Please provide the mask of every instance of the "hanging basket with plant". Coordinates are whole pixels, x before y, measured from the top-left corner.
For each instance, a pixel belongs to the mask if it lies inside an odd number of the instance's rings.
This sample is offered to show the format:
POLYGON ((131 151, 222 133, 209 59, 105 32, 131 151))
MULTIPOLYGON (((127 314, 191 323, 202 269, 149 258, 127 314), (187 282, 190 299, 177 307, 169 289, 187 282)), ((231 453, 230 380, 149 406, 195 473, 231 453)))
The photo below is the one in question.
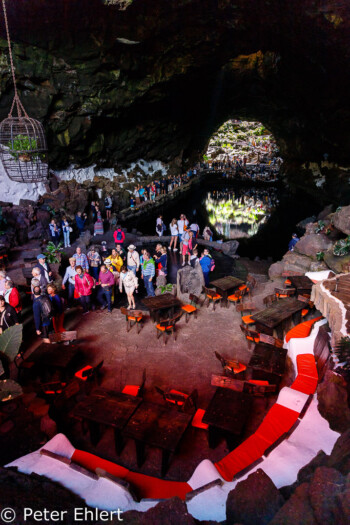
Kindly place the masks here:
POLYGON ((11 70, 14 88, 14 96, 11 108, 7 118, 0 123, 0 155, 5 171, 10 179, 17 182, 29 183, 46 181, 48 177, 47 146, 43 125, 40 122, 28 116, 20 100, 17 90, 14 66, 6 10, 5 0, 2 0, 4 19, 8 45, 11 70), (15 108, 17 112, 17 117, 13 115, 15 108))

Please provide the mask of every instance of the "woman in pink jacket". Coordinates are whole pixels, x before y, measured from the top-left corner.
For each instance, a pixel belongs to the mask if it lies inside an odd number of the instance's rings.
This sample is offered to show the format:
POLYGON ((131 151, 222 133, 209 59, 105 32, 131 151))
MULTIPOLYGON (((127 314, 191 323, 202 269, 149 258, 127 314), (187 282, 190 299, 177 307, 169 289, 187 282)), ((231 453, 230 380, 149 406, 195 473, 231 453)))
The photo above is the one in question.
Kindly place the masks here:
POLYGON ((92 289, 94 288, 95 284, 93 277, 86 272, 84 274, 83 268, 79 265, 75 268, 77 273, 75 277, 75 292, 78 296, 81 304, 83 308, 83 314, 88 314, 91 306, 91 299, 92 289))
POLYGON ((114 232, 114 234, 113 235, 116 246, 119 244, 120 245, 122 245, 125 239, 125 234, 122 230, 120 226, 118 226, 114 232))

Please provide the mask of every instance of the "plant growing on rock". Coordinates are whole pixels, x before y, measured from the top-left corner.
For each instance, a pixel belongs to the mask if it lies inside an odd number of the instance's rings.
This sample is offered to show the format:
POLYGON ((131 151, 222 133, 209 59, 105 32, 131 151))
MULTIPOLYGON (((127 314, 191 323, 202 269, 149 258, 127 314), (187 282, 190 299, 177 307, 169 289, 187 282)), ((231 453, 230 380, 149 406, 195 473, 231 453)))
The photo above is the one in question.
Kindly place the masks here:
POLYGON ((325 222, 321 220, 319 220, 315 229, 315 232, 316 234, 324 231, 325 227, 325 222))
POLYGON ((63 254, 63 247, 61 241, 57 246, 52 242, 51 241, 47 244, 45 253, 43 254, 47 257, 47 262, 52 264, 61 262, 61 257, 63 254))
POLYGON ((316 257, 318 261, 323 261, 324 259, 324 255, 325 255, 323 251, 318 252, 316 253, 316 257))
POLYGON ((350 236, 349 236, 344 239, 342 239, 336 242, 333 247, 333 254, 336 256, 342 256, 346 255, 350 253, 350 236))
POLYGON ((334 352, 337 357, 339 361, 339 363, 343 370, 344 370, 348 373, 350 373, 350 339, 347 335, 347 337, 342 337, 336 344, 334 348, 334 352))

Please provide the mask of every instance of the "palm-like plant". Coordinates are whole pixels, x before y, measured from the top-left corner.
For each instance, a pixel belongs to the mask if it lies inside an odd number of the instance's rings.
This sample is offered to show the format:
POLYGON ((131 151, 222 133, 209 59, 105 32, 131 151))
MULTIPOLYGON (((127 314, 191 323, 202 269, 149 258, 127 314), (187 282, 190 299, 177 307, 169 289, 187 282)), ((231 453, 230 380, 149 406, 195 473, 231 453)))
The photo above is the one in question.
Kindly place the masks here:
MULTIPOLYGON (((22 341, 23 329, 23 325, 14 325, 3 332, 0 336, 0 376, 4 375, 9 377, 9 364, 14 361, 19 351, 22 341)), ((14 381, 8 379, 0 381, 0 402, 12 399, 22 393, 20 385, 14 381)))

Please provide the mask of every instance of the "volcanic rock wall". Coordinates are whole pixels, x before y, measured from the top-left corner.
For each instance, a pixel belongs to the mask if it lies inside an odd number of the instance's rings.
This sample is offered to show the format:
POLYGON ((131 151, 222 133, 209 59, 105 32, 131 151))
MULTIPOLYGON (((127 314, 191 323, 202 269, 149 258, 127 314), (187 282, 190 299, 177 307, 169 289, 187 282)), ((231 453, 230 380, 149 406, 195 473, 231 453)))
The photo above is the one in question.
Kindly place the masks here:
MULTIPOLYGON (((94 165, 110 168, 142 158, 187 166, 201 156, 213 132, 229 118, 260 120, 274 134, 284 159, 289 182, 312 190, 317 182, 323 195, 340 194, 349 177, 346 169, 350 165, 349 46, 350 5, 342 1, 322 2, 314 0, 298 0, 281 4, 279 0, 262 1, 250 0, 136 0, 132 1, 80 0, 11 0, 8 7, 19 92, 29 114, 44 121, 48 137, 51 166, 56 169, 94 165)), ((0 119, 7 115, 13 95, 5 39, 0 40, 0 119)))

